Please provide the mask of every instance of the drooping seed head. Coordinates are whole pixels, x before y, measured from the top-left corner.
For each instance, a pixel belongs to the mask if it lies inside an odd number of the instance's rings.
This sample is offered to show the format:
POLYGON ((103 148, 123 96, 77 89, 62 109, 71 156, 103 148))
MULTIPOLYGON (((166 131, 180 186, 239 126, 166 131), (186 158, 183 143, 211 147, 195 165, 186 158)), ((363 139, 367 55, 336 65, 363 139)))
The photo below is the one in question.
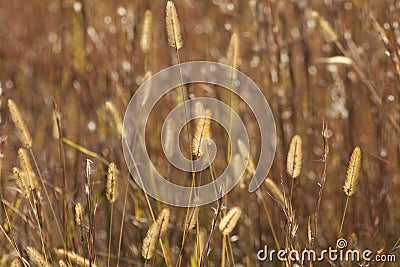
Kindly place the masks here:
POLYGON ((239 207, 234 207, 229 210, 229 211, 221 220, 219 225, 219 229, 222 233, 223 235, 227 235, 233 230, 237 223, 241 215, 242 211, 239 207))
POLYGON ((142 256, 146 259, 150 259, 153 257, 157 242, 158 242, 160 235, 161 228, 159 223, 156 220, 150 227, 143 241, 142 250, 142 256))

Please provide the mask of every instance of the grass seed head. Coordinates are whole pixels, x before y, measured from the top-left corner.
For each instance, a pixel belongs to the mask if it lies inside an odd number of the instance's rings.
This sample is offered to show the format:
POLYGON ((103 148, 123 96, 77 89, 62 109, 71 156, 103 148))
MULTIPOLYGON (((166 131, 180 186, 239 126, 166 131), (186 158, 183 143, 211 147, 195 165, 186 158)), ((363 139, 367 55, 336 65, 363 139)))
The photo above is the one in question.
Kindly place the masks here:
POLYGON ((31 147, 33 142, 31 136, 20 112, 13 100, 9 99, 8 102, 9 111, 12 119, 18 131, 21 142, 23 143, 26 148, 30 148, 31 147))
POLYGON ((114 203, 116 200, 118 196, 118 189, 117 191, 118 183, 118 177, 117 173, 118 171, 114 162, 112 162, 109 166, 107 175, 106 188, 106 196, 107 200, 111 203, 114 203))
POLYGON ((183 45, 183 41, 182 39, 180 26, 178 17, 175 5, 172 1, 168 1, 166 7, 166 25, 168 40, 169 45, 176 48, 178 51, 183 45))
POLYGON ((142 250, 142 256, 147 260, 152 258, 153 257, 157 242, 158 242, 160 235, 161 228, 160 224, 156 221, 150 227, 143 241, 142 250))
POLYGON ((347 174, 344 186, 343 187, 344 191, 347 196, 351 196, 354 195, 356 186, 358 181, 359 174, 361 162, 361 150, 359 146, 355 147, 352 153, 349 163, 347 171, 347 174))
POLYGON ((227 235, 233 230, 237 223, 241 215, 242 211, 239 207, 234 207, 229 210, 229 211, 221 220, 219 225, 219 229, 222 233, 223 235, 227 235))
POLYGON ((146 10, 144 17, 143 24, 142 32, 140 41, 140 45, 143 52, 143 53, 147 53, 150 51, 152 40, 152 13, 150 10, 146 10))
POLYGON ((287 161, 286 168, 287 172, 293 179, 298 177, 300 175, 302 162, 302 141, 300 135, 296 135, 292 137, 287 157, 287 161))

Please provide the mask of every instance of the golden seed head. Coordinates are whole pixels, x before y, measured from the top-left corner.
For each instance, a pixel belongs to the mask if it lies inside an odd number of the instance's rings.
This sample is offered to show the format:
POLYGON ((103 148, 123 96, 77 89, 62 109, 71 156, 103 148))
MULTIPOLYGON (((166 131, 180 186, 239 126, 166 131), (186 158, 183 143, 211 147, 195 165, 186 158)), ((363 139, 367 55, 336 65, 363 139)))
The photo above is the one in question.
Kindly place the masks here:
POLYGON ((255 164, 252 156, 250 152, 243 141, 240 139, 238 139, 237 142, 239 152, 244 162, 245 161, 247 160, 247 164, 246 169, 249 175, 251 176, 255 174, 256 170, 255 164))
POLYGON ((75 223, 75 224, 78 228, 79 227, 83 226, 83 207, 81 203, 77 203, 74 208, 75 217, 74 215, 75 223))
POLYGON ((123 126, 122 118, 119 113, 116 107, 111 101, 107 101, 105 104, 105 108, 110 114, 113 120, 114 124, 114 126, 119 136, 122 136, 123 126))
POLYGON ((143 52, 144 53, 148 53, 150 50, 152 39, 152 13, 150 10, 146 10, 144 17, 143 24, 142 32, 141 36, 140 45, 143 52))
POLYGON ((20 259, 18 258, 14 258, 16 259, 13 259, 10 265, 10 267, 22 267, 22 264, 20 259))
POLYGON ((189 215, 188 222, 185 223, 185 228, 186 226, 188 230, 190 230, 194 229, 196 225, 197 225, 199 212, 200 209, 197 205, 196 207, 192 209, 192 211, 189 215))
MULTIPOLYGON (((144 90, 144 92, 141 105, 143 107, 147 102, 150 95, 151 86, 152 84, 152 80, 149 80, 146 84, 144 90)), ((147 80, 151 78, 152 74, 152 72, 151 71, 147 71, 144 76, 142 84, 147 81, 147 80)))
POLYGON ((109 166, 108 170, 106 186, 106 196, 107 200, 111 203, 113 203, 115 202, 118 195, 117 187, 118 183, 117 170, 116 165, 113 161, 109 166))
POLYGON ((80 266, 85 267, 90 267, 88 266, 96 267, 96 265, 94 263, 90 264, 90 260, 81 256, 77 254, 73 251, 67 251, 63 249, 56 249, 55 251, 57 255, 57 256, 62 257, 66 256, 67 259, 71 262, 80 266))
POLYGON ((67 265, 63 260, 59 260, 58 264, 59 264, 60 267, 67 267, 67 265))
POLYGON ((12 119, 19 133, 19 136, 21 141, 24 145, 25 147, 29 148, 31 147, 33 142, 31 136, 20 112, 13 100, 9 99, 8 102, 9 111, 12 119))
POLYGON ((242 211, 240 208, 235 206, 236 207, 231 208, 228 212, 221 220, 219 225, 219 229, 222 233, 223 235, 227 235, 233 230, 237 223, 241 215, 242 211))
POLYGON ((170 216, 170 209, 166 208, 164 208, 160 213, 157 219, 157 221, 160 226, 160 236, 162 236, 166 231, 167 230, 170 216))
POLYGON ((172 1, 168 1, 166 7, 166 25, 168 40, 169 45, 176 48, 178 51, 183 45, 183 43, 179 21, 176 9, 174 4, 172 1))
POLYGON ((36 188, 37 180, 36 182, 36 177, 31 164, 28 154, 27 150, 23 148, 20 148, 18 151, 18 156, 22 170, 25 174, 29 188, 31 188, 31 190, 36 188))
POLYGON ((352 153, 349 163, 347 171, 347 174, 344 186, 343 187, 344 191, 347 196, 351 196, 355 194, 355 189, 358 180, 361 163, 361 150, 359 146, 355 147, 352 153))
POLYGON ((284 206, 285 204, 284 196, 283 195, 281 191, 277 185, 269 178, 268 177, 265 181, 266 187, 267 187, 269 192, 272 196, 280 205, 284 206))
POLYGON ((196 119, 196 127, 194 136, 192 142, 191 149, 192 155, 199 157, 205 154, 206 152, 206 146, 205 139, 211 137, 210 128, 211 119, 210 118, 211 115, 209 110, 206 110, 206 115, 196 119))
POLYGON ((18 169, 17 167, 13 167, 12 171, 14 176, 16 180, 16 183, 19 188, 21 191, 21 192, 25 198, 29 198, 30 196, 31 190, 34 188, 31 188, 29 181, 26 174, 18 169))
POLYGON ((320 16, 318 18, 318 22, 322 30, 322 35, 326 42, 330 43, 331 42, 336 42, 334 41, 338 40, 338 36, 328 21, 324 18, 320 16))
POLYGON ((41 253, 34 248, 28 246, 26 249, 27 254, 31 261, 37 264, 37 266, 42 267, 51 267, 52 265, 46 261, 46 260, 41 253))
POLYGON ((287 163, 286 168, 287 172, 293 179, 298 177, 300 175, 302 162, 302 141, 300 135, 296 135, 292 137, 287 158, 287 163))
POLYGON ((156 245, 159 239, 160 235, 161 228, 159 223, 156 220, 150 227, 143 241, 142 250, 142 256, 146 259, 150 259, 153 257, 156 245))
POLYGON ((238 67, 239 53, 239 39, 237 34, 235 33, 234 32, 231 36, 227 52, 227 55, 228 65, 235 69, 238 67))
POLYGON ((172 157, 174 154, 174 148, 173 150, 174 142, 174 137, 173 135, 175 127, 174 121, 172 119, 167 121, 165 127, 166 127, 164 139, 164 150, 165 154, 169 157, 172 157))

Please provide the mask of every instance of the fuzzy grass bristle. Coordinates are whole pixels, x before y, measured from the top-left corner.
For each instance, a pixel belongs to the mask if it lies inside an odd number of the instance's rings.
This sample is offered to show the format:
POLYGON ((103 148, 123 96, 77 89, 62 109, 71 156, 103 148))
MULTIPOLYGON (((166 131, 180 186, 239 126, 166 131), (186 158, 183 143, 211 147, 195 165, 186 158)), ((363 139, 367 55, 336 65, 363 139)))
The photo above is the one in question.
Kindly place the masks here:
POLYGON ((198 220, 198 219, 200 208, 196 206, 197 207, 193 208, 188 219, 189 220, 185 222, 185 227, 189 230, 191 230, 195 228, 197 224, 198 220))
POLYGON ((60 267, 68 267, 67 263, 63 260, 59 260, 58 263, 60 267))
POLYGON ((9 111, 12 119, 19 133, 19 136, 21 141, 27 149, 31 147, 33 143, 32 138, 23 118, 18 108, 13 100, 9 99, 8 102, 9 111))
POLYGON ((150 10, 146 10, 145 13, 143 21, 143 25, 141 37, 140 41, 140 45, 143 53, 147 53, 150 51, 152 40, 152 13, 150 10))
POLYGON ((182 39, 180 26, 178 16, 175 5, 172 1, 168 1, 166 7, 166 25, 168 40, 169 45, 176 48, 178 51, 183 45, 183 41, 182 39))
POLYGON ((113 203, 116 201, 118 194, 117 188, 118 186, 118 171, 115 163, 113 162, 109 165, 108 169, 106 185, 106 196, 107 200, 111 203, 113 203))
POLYGON ((105 104, 105 108, 110 114, 113 120, 114 126, 115 129, 118 134, 118 135, 122 136, 123 126, 122 118, 116 107, 111 101, 107 101, 105 104))
POLYGON ((157 242, 158 242, 160 235, 161 228, 160 224, 156 221, 150 227, 147 232, 146 236, 143 241, 142 250, 142 256, 147 260, 152 258, 153 257, 157 242))
POLYGON ((300 175, 302 162, 302 141, 300 135, 296 135, 292 137, 287 158, 286 170, 287 172, 293 179, 298 177, 300 175))
POLYGON ((79 227, 83 226, 83 211, 84 209, 81 203, 77 203, 74 208, 74 218, 75 224, 78 228, 79 227))
POLYGON ((26 249, 26 251, 30 260, 35 263, 38 267, 50 267, 52 266, 39 251, 38 252, 35 248, 28 246, 26 249))
POLYGON ((266 186, 269 192, 272 196, 280 205, 285 206, 285 201, 284 196, 279 188, 272 179, 268 178, 265 181, 266 186))
POLYGON ((16 180, 16 183, 19 188, 20 189, 22 194, 25 198, 29 198, 31 193, 32 188, 30 182, 29 184, 29 180, 24 172, 23 172, 16 167, 13 167, 12 171, 14 176, 16 180))
POLYGON ((174 144, 174 138, 173 133, 175 128, 175 124, 173 120, 168 120, 166 123, 165 128, 166 126, 165 134, 164 150, 165 154, 169 157, 172 157, 174 154, 173 146, 174 144))
POLYGON ((237 34, 238 33, 233 33, 231 36, 227 52, 227 55, 228 65, 235 69, 238 67, 239 53, 239 38, 237 34))
POLYGON ((223 235, 227 235, 232 232, 232 231, 236 225, 242 213, 242 211, 240 208, 235 206, 236 207, 231 208, 228 212, 221 220, 219 225, 219 229, 222 233, 223 235))
POLYGON ((334 29, 332 27, 330 23, 316 11, 312 11, 311 15, 318 21, 318 26, 319 24, 322 34, 322 35, 326 42, 331 43, 329 42, 334 42, 338 40, 338 36, 334 29))
POLYGON ((20 259, 18 258, 14 258, 16 259, 13 259, 10 265, 10 267, 22 267, 22 264, 20 259))
POLYGON ((35 174, 32 167, 28 154, 27 150, 23 148, 20 148, 18 151, 18 156, 22 170, 25 174, 27 181, 31 190, 36 188, 37 183, 35 174))
MULTIPOLYGON (((151 80, 150 80, 146 83, 145 87, 144 92, 142 99, 141 106, 143 107, 147 102, 150 95, 151 85, 151 80)), ((151 71, 147 71, 143 77, 143 81, 142 84, 152 77, 152 73, 151 71)))
POLYGON ((357 184, 360 170, 361 162, 361 150, 359 146, 355 147, 352 153, 348 166, 346 179, 343 188, 344 191, 347 196, 353 196, 355 192, 355 188, 357 184))
POLYGON ((247 164, 246 168, 247 172, 251 175, 254 175, 256 170, 255 164, 252 156, 250 152, 243 141, 240 139, 238 139, 237 142, 239 152, 244 162, 245 161, 247 160, 247 164))
POLYGON ((196 120, 196 124, 195 133, 192 141, 191 150, 192 155, 199 157, 200 157, 206 153, 205 148, 206 143, 204 142, 206 138, 210 138, 211 137, 210 126, 211 121, 210 116, 210 111, 206 109, 206 115, 201 117, 196 120))
POLYGON ((167 229, 168 229, 168 225, 170 216, 170 209, 166 208, 164 208, 160 213, 157 219, 157 222, 160 226, 160 236, 163 236, 167 229))
POLYGON ((56 249, 55 251, 57 255, 57 256, 62 257, 66 256, 66 257, 70 262, 78 265, 84 267, 96 267, 96 264, 92 263, 90 263, 90 260, 81 256, 77 254, 73 251, 67 251, 63 249, 56 249))

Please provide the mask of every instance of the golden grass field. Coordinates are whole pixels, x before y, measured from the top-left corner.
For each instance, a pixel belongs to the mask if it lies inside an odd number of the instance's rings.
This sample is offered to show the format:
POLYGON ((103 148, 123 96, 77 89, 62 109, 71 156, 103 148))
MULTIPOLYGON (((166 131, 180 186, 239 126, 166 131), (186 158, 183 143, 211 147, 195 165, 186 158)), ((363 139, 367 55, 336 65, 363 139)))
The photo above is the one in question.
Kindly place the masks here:
MULTIPOLYGON (((400 266, 400 30, 400 5, 397 1, 293 0, 217 0, 147 1, 85 1, 61 0, 3 1, 0 5, 0 79, 1 83, 0 110, 0 266, 400 266), (147 121, 145 138, 152 164, 174 183, 189 186, 197 181, 198 174, 179 171, 168 163, 161 147, 160 133, 164 120, 170 111, 184 99, 203 96, 222 100, 238 112, 249 133, 251 151, 245 177, 231 192, 215 203, 190 209, 166 205, 146 195, 133 180, 126 165, 122 149, 122 119, 131 98, 140 85, 153 74, 176 64, 197 60, 220 62, 239 69, 256 83, 269 103, 275 119, 277 144, 274 161, 266 182, 253 194, 247 188, 260 154, 260 135, 257 122, 246 104, 216 86, 190 85, 175 89, 158 102, 147 121), (259 261, 256 254, 267 245, 269 249, 295 250, 312 249, 318 252, 335 246, 339 237, 348 240, 347 249, 358 251, 370 250, 373 256, 395 255, 397 262, 333 261, 326 255, 322 261, 259 261)), ((201 183, 207 183, 223 172, 228 160, 229 142, 223 128, 205 117, 189 123, 180 135, 180 147, 187 157, 201 157, 193 139, 199 132, 214 139, 218 149, 217 158, 203 173, 201 183)))

